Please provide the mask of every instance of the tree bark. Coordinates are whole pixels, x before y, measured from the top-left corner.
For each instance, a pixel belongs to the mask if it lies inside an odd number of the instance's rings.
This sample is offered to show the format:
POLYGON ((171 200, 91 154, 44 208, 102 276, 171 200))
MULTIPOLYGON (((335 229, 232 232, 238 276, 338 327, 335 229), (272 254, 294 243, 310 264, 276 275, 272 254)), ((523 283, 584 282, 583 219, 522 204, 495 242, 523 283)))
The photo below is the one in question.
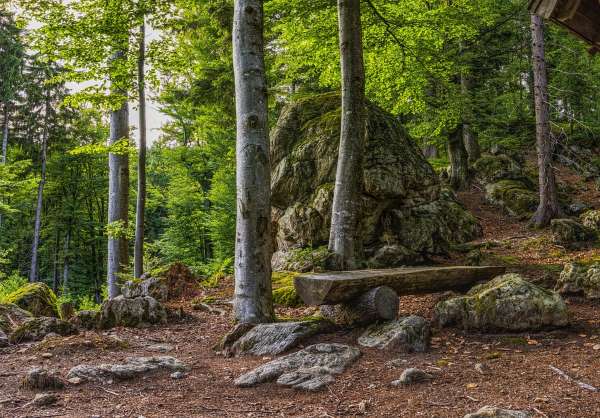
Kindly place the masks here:
POLYGON ((374 322, 380 320, 395 320, 398 314, 399 300, 397 293, 392 288, 385 286, 380 286, 370 290, 362 295, 354 299, 349 302, 335 305, 325 305, 321 306, 320 310, 324 318, 329 320, 337 325, 352 326, 374 322))
MULTIPOLYGON (((471 122, 472 113, 470 110, 463 114, 462 130, 464 146, 468 155, 468 163, 472 164, 481 157, 481 152, 479 143, 471 128, 471 122)), ((467 75, 461 72, 460 82, 461 84, 461 91, 464 99, 468 107, 470 109, 469 99, 470 81, 467 75)))
MULTIPOLYGON (((128 241, 126 233, 128 225, 129 172, 129 160, 127 151, 123 152, 109 152, 109 184, 108 207, 108 225, 117 225, 120 232, 115 236, 108 236, 107 269, 108 298, 114 298, 121 293, 118 283, 118 275, 123 271, 123 267, 128 264, 128 241)), ((128 140, 129 133, 128 118, 128 104, 125 96, 122 105, 116 110, 110 112, 110 129, 109 146, 117 143, 122 140, 128 140)), ((124 53, 115 53, 114 59, 124 59, 124 53)), ((124 94, 117 89, 112 89, 118 94, 124 94)))
POLYGON ((267 117, 267 90, 264 59, 263 20, 263 0, 235 0, 233 32, 233 54, 236 100, 236 121, 237 207, 235 257, 235 289, 234 308, 236 320, 241 323, 252 323, 271 322, 274 317, 271 288, 271 260, 272 254, 270 188, 270 156, 267 117))
POLYGON ((560 216, 562 212, 559 203, 555 177, 552 165, 552 145, 550 139, 549 109, 544 44, 544 31, 542 17, 531 14, 532 52, 535 108, 536 122, 536 139, 539 175, 539 192, 540 200, 538 208, 532 218, 532 223, 539 228, 549 225, 551 220, 560 216))
POLYGON ((450 134, 448 142, 448 152, 450 163, 449 183, 451 188, 457 191, 466 190, 469 185, 469 169, 467 152, 464 145, 463 138, 462 125, 450 134))
POLYGON ((356 228, 360 206, 359 193, 365 136, 365 81, 362 46, 362 38, 360 0, 338 0, 339 42, 342 78, 341 132, 335 183, 329 244, 329 248, 335 255, 337 267, 343 270, 357 268, 356 256, 360 251, 356 228))
MULTIPOLYGON (((69 273, 70 263, 69 251, 70 247, 71 229, 71 225, 69 224, 66 235, 64 244, 63 261, 63 267, 62 290, 62 294, 67 294, 68 292, 69 273)), ((72 221, 70 219, 69 223, 72 221)))
POLYGON ((45 107, 44 124, 42 136, 41 165, 41 178, 38 186, 36 210, 35 215, 35 222, 32 249, 31 265, 29 279, 30 282, 38 282, 38 254, 41 230, 41 221, 43 205, 43 193, 46 180, 47 145, 48 136, 49 112, 50 100, 47 95, 45 103, 45 107))
POLYGON ((134 278, 140 278, 143 273, 144 239, 145 233, 144 223, 145 219, 146 183, 146 110, 145 87, 145 23, 142 23, 140 30, 139 52, 138 59, 138 87, 139 109, 139 140, 138 163, 138 178, 137 191, 136 214, 136 223, 134 253, 134 278))
POLYGON ((9 106, 8 102, 5 102, 3 108, 3 128, 2 151, 2 158, 1 163, 6 165, 7 157, 7 151, 9 131, 9 125, 8 127, 9 119, 9 106))

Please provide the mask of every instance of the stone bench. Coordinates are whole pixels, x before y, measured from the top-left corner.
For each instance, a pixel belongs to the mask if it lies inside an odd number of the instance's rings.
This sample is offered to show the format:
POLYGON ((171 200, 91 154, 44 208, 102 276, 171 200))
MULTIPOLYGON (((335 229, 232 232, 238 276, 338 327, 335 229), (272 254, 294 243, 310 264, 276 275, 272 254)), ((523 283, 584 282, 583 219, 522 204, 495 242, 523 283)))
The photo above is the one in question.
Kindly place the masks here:
POLYGON ((307 273, 295 277, 294 284, 297 293, 307 305, 321 306, 321 311, 325 317, 339 324, 350 324, 371 322, 380 319, 396 319, 399 304, 398 296, 430 293, 454 290, 460 291, 468 289, 477 282, 486 281, 505 273, 505 267, 497 266, 453 266, 451 267, 419 267, 316 273, 307 273))

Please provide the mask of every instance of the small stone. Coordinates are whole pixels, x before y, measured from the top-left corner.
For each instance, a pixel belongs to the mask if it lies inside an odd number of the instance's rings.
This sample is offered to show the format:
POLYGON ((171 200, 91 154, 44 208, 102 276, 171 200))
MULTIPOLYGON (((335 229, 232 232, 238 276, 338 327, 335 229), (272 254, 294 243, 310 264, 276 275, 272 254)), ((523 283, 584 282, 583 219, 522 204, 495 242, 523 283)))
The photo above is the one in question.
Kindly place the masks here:
POLYGON ((390 368, 394 368, 403 367, 408 363, 408 360, 398 358, 400 359, 394 359, 387 362, 386 361, 386 366, 390 368))
POLYGON ((182 372, 178 371, 173 373, 170 376, 170 378, 177 380, 185 378, 186 374, 182 372))
POLYGON ((482 375, 484 375, 488 374, 490 370, 491 370, 489 366, 483 363, 476 363, 475 366, 475 370, 482 375))
POLYGON ((49 359, 47 358, 52 358, 53 356, 53 354, 51 353, 45 352, 47 353, 43 353, 42 352, 41 357, 45 358, 49 359))
POLYGON ((154 344, 147 347, 148 352, 149 351, 153 351, 157 352, 166 353, 174 350, 174 346, 167 344, 154 344))
POLYGON ((593 349, 594 350, 600 350, 600 344, 596 344, 592 347, 593 349))
POLYGON ((38 393, 34 398, 32 402, 32 404, 39 407, 44 406, 52 405, 58 401, 58 399, 57 395, 50 393, 38 393))
POLYGON ((391 384, 394 386, 398 386, 402 385, 404 386, 428 381, 433 379, 433 376, 417 368, 409 368, 404 370, 399 379, 392 382, 391 384))
POLYGON ((9 341, 7 336, 1 329, 0 332, 0 348, 6 347, 9 345, 9 341))
POLYGON ((82 383, 82 379, 78 377, 72 377, 74 378, 70 378, 67 380, 70 384, 77 385, 78 385, 82 383))

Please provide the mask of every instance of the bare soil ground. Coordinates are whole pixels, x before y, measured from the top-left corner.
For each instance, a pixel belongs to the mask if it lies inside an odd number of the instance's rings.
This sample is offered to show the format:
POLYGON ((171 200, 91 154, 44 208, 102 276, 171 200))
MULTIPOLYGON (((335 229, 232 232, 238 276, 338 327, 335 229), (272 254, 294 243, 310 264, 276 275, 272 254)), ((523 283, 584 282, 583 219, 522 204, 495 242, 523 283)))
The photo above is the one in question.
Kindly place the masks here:
MULTIPOLYGON (((600 393, 584 390, 571 381, 564 380, 549 368, 553 365, 576 379, 600 388, 600 306, 580 299, 567 300, 574 320, 567 329, 528 334, 475 335, 452 329, 435 330, 431 351, 424 354, 394 354, 372 349, 362 349, 362 357, 325 390, 317 393, 301 392, 271 384, 245 389, 236 388, 231 381, 269 358, 225 358, 215 355, 212 348, 231 327, 229 317, 191 310, 189 298, 175 303, 188 314, 186 319, 164 326, 145 329, 117 329, 106 334, 91 332, 41 345, 22 345, 0 350, 0 417, 12 417, 289 417, 387 416, 392 417, 460 417, 485 405, 527 410, 539 417, 600 417, 600 393), (41 366, 58 371, 64 376, 71 366, 83 363, 116 363, 130 356, 156 355, 146 347, 162 341, 175 347, 170 353, 193 368, 183 380, 173 380, 165 373, 109 385, 86 384, 68 387, 58 393, 60 400, 56 405, 40 408, 27 405, 35 394, 20 387, 21 378, 30 367, 41 366), (403 388, 391 387, 390 382, 398 378, 404 367, 420 367, 435 375, 433 382, 403 388), (474 369, 475 363, 484 363, 490 368, 483 376, 474 369), (116 336, 126 343, 115 345, 110 336, 116 336), (399 366, 393 367, 386 363, 397 358, 399 366)), ((600 256, 597 249, 574 252, 552 245, 547 231, 532 231, 526 224, 502 215, 484 203, 481 191, 475 190, 460 195, 464 204, 478 216, 484 227, 484 241, 494 241, 494 245, 483 252, 486 259, 506 264, 511 271, 519 271, 547 285, 552 285, 563 262, 573 259, 593 259, 600 256)), ((401 298, 401 314, 417 314, 431 319, 433 306, 440 295, 401 298)), ((313 337, 304 344, 331 341, 354 344, 360 330, 351 330, 313 337)), ((229 278, 222 281, 219 288, 203 290, 203 295, 227 301, 232 295, 232 282, 229 278)), ((311 308, 278 309, 279 316, 300 317, 314 312, 311 308)), ((444 263, 461 263, 463 254, 453 254, 451 259, 437 260, 444 263)), ((561 172, 558 179, 563 182, 568 175, 561 172)))

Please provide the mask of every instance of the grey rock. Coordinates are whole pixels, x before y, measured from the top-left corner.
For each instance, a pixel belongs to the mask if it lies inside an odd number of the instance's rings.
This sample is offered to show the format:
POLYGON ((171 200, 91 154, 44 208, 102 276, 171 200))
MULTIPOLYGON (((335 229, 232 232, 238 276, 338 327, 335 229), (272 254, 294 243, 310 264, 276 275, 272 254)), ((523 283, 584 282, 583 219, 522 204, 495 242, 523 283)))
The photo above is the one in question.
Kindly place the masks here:
POLYGON ((545 328, 566 326, 569 322, 568 310, 563 300, 558 293, 537 286, 527 281, 521 276, 517 274, 508 274, 494 278, 490 282, 474 287, 464 296, 449 299, 436 304, 434 311, 434 318, 441 327, 455 325, 467 330, 490 331, 520 331, 535 330, 545 328))
POLYGON ((358 344, 365 347, 383 349, 381 350, 412 352, 424 352, 429 348, 431 337, 431 328, 429 322, 422 317, 414 316, 409 316, 396 320, 372 325, 358 338, 358 344))
POLYGON ((600 263, 595 263, 588 266, 574 263, 567 263, 564 267, 556 284, 556 290, 562 294, 583 294, 586 298, 594 300, 600 299, 600 263))
POLYGON ((485 185, 485 196, 487 201, 493 205, 500 207, 511 216, 521 219, 528 217, 537 207, 539 198, 537 192, 528 187, 524 181, 512 179, 504 179, 485 185))
POLYGON ((52 405, 58 401, 58 397, 56 394, 50 393, 39 393, 38 395, 37 393, 31 403, 35 406, 39 407, 52 405))
POLYGON ((64 321, 54 317, 39 317, 24 323, 12 332, 9 337, 9 341, 14 344, 29 341, 39 341, 45 338, 48 334, 53 333, 63 336, 71 335, 77 333, 77 329, 67 321, 64 321))
POLYGON ((392 382, 391 384, 394 386, 405 386, 417 383, 420 383, 432 380, 433 376, 426 372, 417 368, 409 368, 403 371, 399 379, 392 382))
POLYGON ((22 386, 28 389, 37 390, 62 389, 65 385, 63 380, 54 372, 49 371, 43 368, 34 368, 28 371, 24 377, 22 382, 22 386))
POLYGON ((140 281, 128 281, 122 288, 122 293, 125 298, 133 298, 149 296, 159 301, 167 301, 169 297, 169 289, 165 278, 155 278, 151 277, 140 281))
POLYGON ((566 218, 564 219, 554 219, 551 221, 551 225, 554 243, 572 249, 579 249, 587 246, 592 242, 597 240, 596 234, 593 230, 572 219, 566 218))
POLYGON ((569 215, 578 216, 582 214, 590 209, 590 207, 588 204, 580 202, 575 202, 567 206, 567 212, 569 215))
POLYGON ((100 313, 96 311, 88 310, 83 310, 75 313, 73 317, 68 321, 72 324, 79 329, 88 330, 97 329, 100 317, 100 313))
POLYGON ((153 351, 157 352, 166 353, 174 350, 174 346, 167 344, 154 344, 147 347, 148 352, 149 351, 153 351))
POLYGON ((302 321, 298 322, 284 322, 263 324, 259 324, 255 326, 239 338, 231 347, 228 354, 237 355, 254 355, 258 356, 271 355, 278 355, 296 346, 307 338, 330 327, 330 324, 325 321, 302 321))
POLYGON ((489 373, 490 371, 490 367, 484 363, 476 363, 474 367, 477 372, 482 375, 485 375, 489 373))
POLYGON ((581 217, 581 223, 586 227, 596 232, 600 231, 600 210, 589 210, 584 213, 581 217))
POLYGON ((174 373, 170 374, 170 378, 177 380, 182 379, 186 377, 186 375, 184 372, 178 371, 176 372, 172 372, 174 373))
POLYGON ((128 299, 121 295, 115 298, 108 300, 103 303, 100 315, 99 324, 102 329, 108 329, 116 326, 135 327, 143 327, 152 324, 158 324, 167 322, 167 313, 164 307, 155 299, 149 296, 145 296, 128 299))
MULTIPOLYGON (((395 117, 370 102, 366 107, 367 128, 359 197, 360 209, 358 230, 365 248, 365 257, 373 266, 397 266, 422 260, 424 256, 445 253, 451 244, 470 241, 481 235, 481 228, 476 219, 452 197, 444 194, 435 172, 395 117)), ((326 251, 322 252, 325 257, 313 257, 308 249, 326 246, 329 236, 331 212, 339 143, 340 95, 330 93, 292 102, 285 106, 271 136, 272 197, 274 230, 276 249, 273 259, 273 268, 278 271, 307 271, 317 268, 326 269, 330 258, 326 251)))
POLYGON ((491 406, 485 406, 480 409, 477 412, 465 415, 464 418, 530 418, 533 416, 528 412, 524 411, 503 409, 491 406))
POLYGON ((67 379, 79 378, 83 381, 87 381, 110 382, 116 380, 129 380, 141 376, 164 370, 173 372, 189 370, 184 363, 173 357, 169 356, 161 356, 157 357, 138 357, 128 358, 124 364, 102 364, 97 366, 91 365, 79 365, 72 368, 67 375, 67 379))
POLYGON ((4 331, 0 330, 0 348, 6 347, 9 345, 9 341, 8 337, 5 333, 4 331))
POLYGON ((360 352, 357 348, 341 344, 331 343, 333 344, 316 344, 299 351, 269 362, 241 376, 235 380, 235 386, 248 387, 268 382, 275 381, 280 385, 292 387, 298 389, 314 391, 322 388, 335 380, 335 376, 341 373, 360 356, 360 352))
POLYGON ((13 330, 24 323, 34 318, 30 312, 26 311, 18 306, 13 304, 0 304, 0 330, 8 334, 13 330))

